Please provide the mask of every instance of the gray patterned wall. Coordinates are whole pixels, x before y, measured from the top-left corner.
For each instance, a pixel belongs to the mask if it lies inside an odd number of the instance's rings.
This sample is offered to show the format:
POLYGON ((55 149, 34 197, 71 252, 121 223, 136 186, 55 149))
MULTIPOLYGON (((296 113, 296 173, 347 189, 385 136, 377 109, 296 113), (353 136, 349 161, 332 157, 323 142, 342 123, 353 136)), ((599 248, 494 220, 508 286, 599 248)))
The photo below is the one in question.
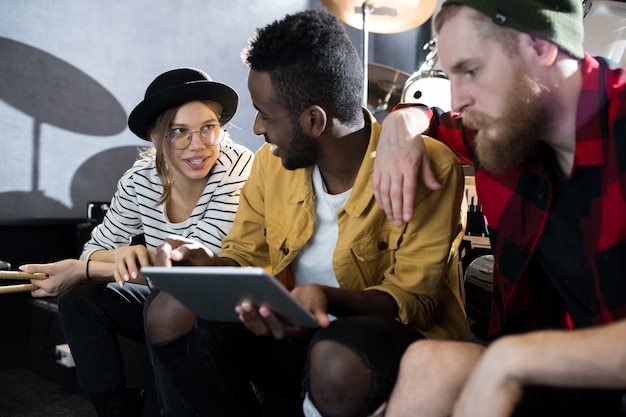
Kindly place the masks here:
MULTIPOLYGON (((84 217, 88 201, 109 201, 115 189, 116 181, 135 159, 140 141, 126 128, 126 117, 142 96, 148 83, 158 74, 174 67, 191 66, 202 68, 216 80, 233 86, 240 94, 241 106, 229 129, 234 139, 254 150, 263 142, 250 131, 254 114, 246 87, 247 67, 241 62, 240 53, 256 29, 288 13, 321 6, 317 0, 132 0, 97 1, 93 0, 4 0, 0 5, 0 221, 19 219, 84 217)), ((377 62, 411 73, 416 69, 422 43, 417 29, 397 34, 385 35, 371 34, 369 62, 377 62)), ((350 37, 360 50, 361 32, 348 26, 350 37)))

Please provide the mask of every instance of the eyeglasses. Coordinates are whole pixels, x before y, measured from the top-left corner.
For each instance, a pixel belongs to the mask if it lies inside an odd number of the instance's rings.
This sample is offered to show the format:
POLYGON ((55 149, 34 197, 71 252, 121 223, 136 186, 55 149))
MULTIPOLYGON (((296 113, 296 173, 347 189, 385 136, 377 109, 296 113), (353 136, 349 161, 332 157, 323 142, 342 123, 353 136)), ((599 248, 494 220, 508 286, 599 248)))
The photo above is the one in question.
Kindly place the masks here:
POLYGON ((209 125, 211 124, 202 126, 200 130, 196 131, 191 131, 186 128, 175 128, 170 130, 165 137, 172 149, 178 150, 182 150, 188 147, 191 142, 194 133, 198 133, 201 140, 207 146, 213 146, 217 145, 222 141, 223 135, 221 134, 219 125, 209 125))

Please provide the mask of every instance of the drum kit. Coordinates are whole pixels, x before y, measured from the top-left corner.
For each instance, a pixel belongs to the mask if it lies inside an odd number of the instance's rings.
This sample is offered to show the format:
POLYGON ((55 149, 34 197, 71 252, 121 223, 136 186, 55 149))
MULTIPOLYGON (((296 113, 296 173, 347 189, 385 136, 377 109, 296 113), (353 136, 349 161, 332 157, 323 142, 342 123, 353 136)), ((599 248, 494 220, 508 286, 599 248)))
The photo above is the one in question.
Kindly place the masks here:
POLYGON ((436 40, 432 39, 424 46, 424 50, 430 50, 423 63, 418 70, 411 75, 405 72, 381 64, 369 63, 368 92, 368 107, 376 117, 381 113, 385 114, 400 102, 407 103, 419 102, 430 107, 438 107, 446 111, 451 110, 451 96, 449 80, 437 64, 436 47, 436 40))
MULTIPOLYGON (((388 112, 399 102, 419 102, 432 107, 438 107, 446 111, 451 110, 451 97, 449 80, 438 64, 436 38, 432 39, 423 46, 424 51, 429 51, 424 61, 413 75, 386 65, 368 62, 368 44, 369 32, 384 34, 398 33, 416 28, 432 17, 438 4, 438 0, 320 0, 321 4, 348 25, 362 30, 363 37, 362 52, 364 76, 363 102, 375 115, 388 112)), ((583 26, 585 31, 584 49, 592 55, 599 55, 607 57, 619 64, 626 65, 626 3, 615 1, 603 1, 581 0, 584 10, 583 26)))
POLYGON ((407 73, 379 64, 370 64, 368 59, 369 41, 369 32, 388 34, 403 32, 418 27, 427 21, 433 14, 437 5, 437 0, 320 0, 321 4, 345 23, 362 31, 362 57, 364 78, 363 97, 363 105, 372 105, 374 112, 385 110, 392 107, 390 103, 398 101, 403 86, 409 77, 407 73), (368 75, 371 68, 373 79, 368 75), (386 74, 388 78, 380 78, 386 74))

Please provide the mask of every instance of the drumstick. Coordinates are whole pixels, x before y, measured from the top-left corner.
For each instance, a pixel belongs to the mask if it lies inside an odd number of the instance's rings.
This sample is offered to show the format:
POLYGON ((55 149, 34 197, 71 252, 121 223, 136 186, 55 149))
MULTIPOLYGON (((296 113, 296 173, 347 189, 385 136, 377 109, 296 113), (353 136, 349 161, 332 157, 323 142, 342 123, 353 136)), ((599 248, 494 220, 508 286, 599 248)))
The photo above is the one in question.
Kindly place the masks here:
MULTIPOLYGON (((43 280, 49 277, 43 273, 31 273, 20 271, 0 271, 0 280, 4 279, 9 280, 28 280, 32 279, 39 280, 43 280)), ((38 287, 33 284, 17 284, 15 285, 0 286, 0 294, 31 291, 35 291, 38 287)), ((114 282, 111 279, 102 277, 95 277, 89 281, 84 281, 85 284, 101 284, 110 282, 114 282)))
POLYGON ((38 288, 36 285, 32 284, 18 284, 16 285, 0 286, 0 294, 14 293, 21 292, 27 292, 34 291, 38 288))
POLYGON ((47 275, 43 273, 31 273, 19 271, 0 271, 0 279, 24 280, 36 279, 39 280, 46 279, 47 275))

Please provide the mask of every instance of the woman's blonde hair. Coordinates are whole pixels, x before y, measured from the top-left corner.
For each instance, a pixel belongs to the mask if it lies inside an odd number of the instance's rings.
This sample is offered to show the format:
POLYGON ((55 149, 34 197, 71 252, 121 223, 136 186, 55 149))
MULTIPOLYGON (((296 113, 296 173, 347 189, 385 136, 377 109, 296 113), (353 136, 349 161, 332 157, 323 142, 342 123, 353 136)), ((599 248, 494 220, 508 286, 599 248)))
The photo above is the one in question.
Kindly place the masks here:
MULTIPOLYGON (((163 188, 163 192, 156 205, 164 204, 169 198, 171 194, 173 180, 169 172, 167 163, 164 152, 164 146, 168 146, 165 136, 170 129, 175 116, 179 109, 187 103, 184 103, 179 106, 168 109, 158 116, 149 129, 149 135, 154 146, 143 149, 140 155, 142 157, 150 157, 156 160, 157 173, 162 184, 163 188)), ((202 102, 214 112, 220 120, 222 112, 222 105, 216 101, 204 100, 202 102)))

